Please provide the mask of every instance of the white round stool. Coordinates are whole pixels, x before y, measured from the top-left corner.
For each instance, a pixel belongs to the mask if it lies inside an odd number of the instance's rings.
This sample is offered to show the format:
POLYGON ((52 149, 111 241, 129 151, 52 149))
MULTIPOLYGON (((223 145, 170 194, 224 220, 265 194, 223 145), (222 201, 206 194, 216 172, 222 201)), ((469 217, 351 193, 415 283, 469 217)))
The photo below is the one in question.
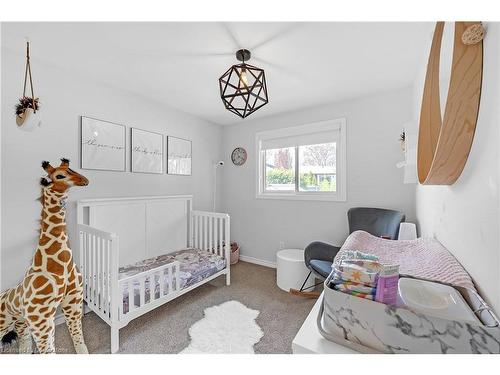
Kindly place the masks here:
POLYGON ((288 293, 292 289, 300 289, 309 272, 304 262, 304 250, 298 249, 286 249, 278 251, 277 255, 277 286, 288 293))

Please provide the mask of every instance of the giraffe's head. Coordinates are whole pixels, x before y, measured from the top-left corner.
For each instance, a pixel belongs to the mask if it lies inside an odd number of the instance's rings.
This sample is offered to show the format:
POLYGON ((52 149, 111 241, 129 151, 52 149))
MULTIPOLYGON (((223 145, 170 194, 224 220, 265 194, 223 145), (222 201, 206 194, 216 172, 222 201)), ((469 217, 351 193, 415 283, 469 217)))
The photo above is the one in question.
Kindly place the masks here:
POLYGON ((69 160, 62 157, 60 166, 54 167, 47 161, 42 162, 42 167, 48 174, 47 178, 42 178, 40 183, 44 186, 48 186, 51 185, 53 189, 60 192, 64 192, 72 186, 87 186, 89 182, 87 178, 80 174, 69 168, 69 160))

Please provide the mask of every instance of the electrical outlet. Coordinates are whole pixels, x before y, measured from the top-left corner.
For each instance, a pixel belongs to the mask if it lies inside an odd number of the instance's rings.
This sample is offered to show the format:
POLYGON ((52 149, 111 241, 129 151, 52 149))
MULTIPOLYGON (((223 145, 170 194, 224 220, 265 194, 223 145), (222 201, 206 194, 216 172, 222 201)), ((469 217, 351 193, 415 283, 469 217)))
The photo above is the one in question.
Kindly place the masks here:
POLYGON ((280 250, 284 249, 285 245, 284 241, 280 241, 279 244, 279 248, 280 250))

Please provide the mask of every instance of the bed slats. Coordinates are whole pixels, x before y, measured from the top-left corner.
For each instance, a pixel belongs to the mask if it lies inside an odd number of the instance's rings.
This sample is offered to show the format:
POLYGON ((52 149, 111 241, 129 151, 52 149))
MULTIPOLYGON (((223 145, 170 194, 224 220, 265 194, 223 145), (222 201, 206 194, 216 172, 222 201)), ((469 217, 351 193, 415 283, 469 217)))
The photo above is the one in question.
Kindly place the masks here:
POLYGON ((90 306, 104 319, 110 320, 112 300, 112 289, 111 285, 112 281, 112 251, 113 241, 117 241, 116 236, 84 225, 79 225, 80 263, 79 270, 82 275, 84 292, 84 300, 90 306))
POLYGON ((193 211, 191 221, 192 230, 191 231, 193 238, 190 240, 194 247, 216 254, 224 258, 229 259, 230 244, 229 237, 229 215, 220 213, 197 211, 193 211))

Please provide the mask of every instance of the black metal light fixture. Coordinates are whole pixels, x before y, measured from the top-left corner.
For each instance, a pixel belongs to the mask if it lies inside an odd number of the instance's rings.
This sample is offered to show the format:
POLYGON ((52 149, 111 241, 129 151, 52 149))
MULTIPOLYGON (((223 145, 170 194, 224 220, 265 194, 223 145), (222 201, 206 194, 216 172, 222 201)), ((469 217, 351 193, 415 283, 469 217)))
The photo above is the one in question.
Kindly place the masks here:
POLYGON ((268 103, 268 95, 264 70, 254 66, 244 63, 250 59, 251 55, 250 51, 244 49, 236 51, 236 58, 243 63, 234 65, 230 68, 219 78, 220 92, 221 98, 227 110, 232 112, 243 118, 248 116, 263 106, 268 103))

